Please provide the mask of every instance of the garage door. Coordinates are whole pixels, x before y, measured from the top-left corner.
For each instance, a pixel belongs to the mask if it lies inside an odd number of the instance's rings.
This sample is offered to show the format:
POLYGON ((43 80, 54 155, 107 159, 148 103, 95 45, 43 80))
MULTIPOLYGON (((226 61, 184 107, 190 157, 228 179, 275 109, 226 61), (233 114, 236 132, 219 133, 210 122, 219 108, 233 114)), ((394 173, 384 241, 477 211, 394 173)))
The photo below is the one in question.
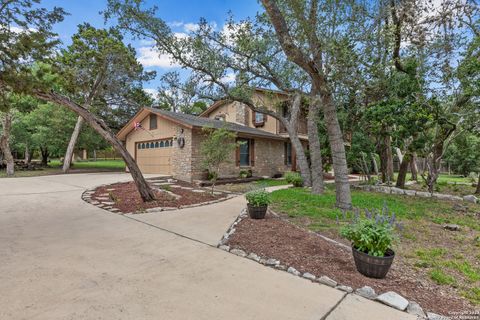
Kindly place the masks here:
POLYGON ((138 165, 140 169, 143 173, 148 173, 171 174, 171 165, 172 143, 172 139, 165 139, 156 141, 142 142, 136 143, 136 160, 138 165))

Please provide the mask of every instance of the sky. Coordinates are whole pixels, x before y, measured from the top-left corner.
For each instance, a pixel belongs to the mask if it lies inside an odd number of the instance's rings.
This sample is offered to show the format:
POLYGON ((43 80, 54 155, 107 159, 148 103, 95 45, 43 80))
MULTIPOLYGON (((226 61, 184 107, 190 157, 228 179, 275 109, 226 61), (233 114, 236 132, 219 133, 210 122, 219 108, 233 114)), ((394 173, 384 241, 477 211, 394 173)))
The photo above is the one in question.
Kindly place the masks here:
MULTIPOLYGON (((158 6, 158 16, 168 23, 174 32, 185 32, 194 27, 200 18, 204 18, 211 24, 216 25, 221 30, 230 11, 234 16, 235 20, 239 20, 256 14, 260 7, 257 0, 146 0, 145 5, 149 7, 158 6)), ((69 14, 60 24, 55 25, 54 30, 64 45, 69 45, 71 36, 77 31, 77 26, 82 23, 87 22, 98 28, 105 27, 103 18, 100 12, 106 8, 106 0, 42 0, 41 7, 51 8, 55 6, 64 8, 69 14)), ((150 93, 154 93, 160 84, 159 78, 164 73, 179 68, 170 63, 168 57, 159 57, 157 53, 152 50, 152 45, 142 41, 131 41, 127 36, 125 42, 132 44, 136 48, 137 58, 148 71, 153 70, 157 71, 157 79, 144 84, 145 90, 150 93)))

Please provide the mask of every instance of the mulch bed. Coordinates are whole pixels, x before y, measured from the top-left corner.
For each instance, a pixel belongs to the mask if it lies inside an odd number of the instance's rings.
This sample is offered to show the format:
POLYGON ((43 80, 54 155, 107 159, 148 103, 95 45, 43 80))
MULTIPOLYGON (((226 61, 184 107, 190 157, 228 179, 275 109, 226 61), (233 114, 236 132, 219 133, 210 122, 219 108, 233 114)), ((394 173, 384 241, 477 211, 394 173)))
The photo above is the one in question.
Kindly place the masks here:
MULTIPOLYGON (((119 209, 122 213, 139 212, 145 211, 146 209, 160 207, 178 208, 184 206, 197 204, 221 199, 227 196, 225 193, 212 195, 207 189, 206 192, 192 192, 194 191, 173 187, 165 187, 169 192, 155 187, 156 200, 149 202, 143 202, 137 189, 133 181, 125 183, 117 183, 97 188, 92 196, 92 200, 96 200, 100 202, 105 201, 97 198, 103 198, 106 193, 110 199, 109 201, 114 202, 113 207, 119 209), (178 198, 168 192, 174 193, 178 198)), ((174 185, 193 188, 194 186, 188 183, 180 181, 176 181, 174 185)))
POLYGON ((345 248, 325 240, 313 233, 298 227, 284 220, 268 214, 265 220, 256 220, 245 218, 236 226, 236 231, 229 239, 228 245, 232 248, 242 249, 248 253, 252 252, 262 257, 274 258, 280 261, 283 265, 292 266, 302 273, 307 272, 311 273, 318 277, 324 275, 328 276, 341 284, 357 288, 367 285, 375 289, 378 294, 390 291, 395 291, 411 301, 416 301, 427 311, 445 315, 460 311, 473 310, 466 300, 460 298, 447 288, 439 286, 425 279, 418 279, 411 275, 415 275, 403 265, 400 257, 396 257, 393 265, 385 279, 372 279, 364 276, 357 272, 353 260, 352 254, 345 248))

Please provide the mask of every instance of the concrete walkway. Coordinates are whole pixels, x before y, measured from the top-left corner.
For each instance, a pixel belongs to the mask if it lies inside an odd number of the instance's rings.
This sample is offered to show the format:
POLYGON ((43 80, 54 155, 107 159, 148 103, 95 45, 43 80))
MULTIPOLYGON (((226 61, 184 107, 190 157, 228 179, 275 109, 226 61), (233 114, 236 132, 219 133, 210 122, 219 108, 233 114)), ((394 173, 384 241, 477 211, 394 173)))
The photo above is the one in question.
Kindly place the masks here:
POLYGON ((130 180, 128 174, 82 174, 6 179, 0 179, 0 319, 179 319, 338 319, 415 319, 382 305, 320 285, 230 254, 214 247, 244 205, 243 196, 206 207, 200 207, 176 211, 128 216, 113 214, 83 202, 79 197, 85 189, 104 183, 130 180))

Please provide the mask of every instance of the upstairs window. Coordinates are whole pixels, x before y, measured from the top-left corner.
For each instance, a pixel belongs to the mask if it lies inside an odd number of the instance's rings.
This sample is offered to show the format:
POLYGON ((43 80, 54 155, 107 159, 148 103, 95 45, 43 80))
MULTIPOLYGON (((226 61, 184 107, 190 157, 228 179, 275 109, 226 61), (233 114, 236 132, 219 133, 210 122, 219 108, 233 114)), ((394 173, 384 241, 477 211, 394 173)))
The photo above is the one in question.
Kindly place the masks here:
POLYGON ((149 125, 150 130, 158 129, 157 128, 157 115, 153 114, 150 114, 149 123, 150 121, 150 127, 149 125))
POLYGON ((261 126, 263 126, 265 122, 266 118, 264 114, 259 112, 254 112, 254 115, 253 122, 256 127, 261 126))

